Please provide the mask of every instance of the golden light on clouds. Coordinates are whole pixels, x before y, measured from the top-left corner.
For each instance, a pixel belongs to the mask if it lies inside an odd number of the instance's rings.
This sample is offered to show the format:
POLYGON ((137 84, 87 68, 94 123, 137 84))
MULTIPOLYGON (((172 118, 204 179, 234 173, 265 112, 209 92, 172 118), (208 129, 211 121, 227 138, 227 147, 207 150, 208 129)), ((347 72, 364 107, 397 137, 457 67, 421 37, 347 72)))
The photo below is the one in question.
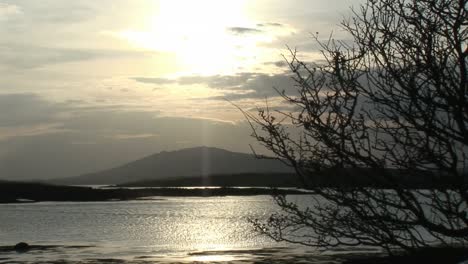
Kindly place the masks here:
POLYGON ((127 29, 117 33, 120 37, 124 38, 136 48, 162 52, 175 53, 176 64, 179 68, 178 75, 197 74, 201 75, 224 74, 231 74, 241 69, 245 69, 254 64, 259 53, 258 43, 271 41, 273 37, 260 30, 255 29, 256 23, 247 16, 245 10, 246 1, 229 1, 207 0, 200 1, 164 0, 154 7, 154 12, 148 20, 148 25, 142 30, 127 29), (236 31, 231 29, 250 29, 252 30, 236 31))
MULTIPOLYGON (((325 39, 334 30, 349 6, 364 0, 312 0, 291 2, 278 0, 186 0, 32 1, 0 0, 0 73, 0 99, 2 127, 0 127, 0 164, 13 164, 0 168, 0 174, 8 177, 30 179, 28 175, 43 175, 48 178, 77 175, 103 169, 155 152, 192 146, 211 145, 238 151, 250 151, 249 147, 244 148, 239 142, 253 142, 248 131, 242 136, 245 131, 244 116, 228 100, 245 109, 254 111, 256 106, 263 106, 266 96, 271 107, 285 107, 273 88, 291 90, 291 81, 282 54, 289 55, 285 45, 298 49, 300 58, 308 62, 318 61, 319 48, 309 34, 318 31, 325 39), (14 166, 32 161, 39 166, 14 166), (72 150, 77 152, 67 157, 72 150)), ((215 257, 201 257, 213 261, 215 257)))

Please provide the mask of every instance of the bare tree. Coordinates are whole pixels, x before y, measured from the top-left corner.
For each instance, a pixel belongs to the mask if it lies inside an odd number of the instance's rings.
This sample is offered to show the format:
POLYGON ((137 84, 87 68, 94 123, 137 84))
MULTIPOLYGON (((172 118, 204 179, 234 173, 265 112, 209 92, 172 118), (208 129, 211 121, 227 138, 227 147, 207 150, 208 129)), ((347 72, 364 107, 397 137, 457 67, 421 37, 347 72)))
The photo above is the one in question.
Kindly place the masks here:
POLYGON ((413 250, 438 244, 468 246, 468 184, 466 174, 468 170, 468 109, 467 56, 468 21, 467 0, 370 0, 358 9, 353 10, 354 17, 342 23, 342 27, 353 37, 353 43, 333 40, 322 42, 314 35, 326 61, 323 65, 308 64, 297 58, 295 50, 291 50, 291 58, 287 60, 297 88, 297 94, 278 93, 298 110, 290 112, 270 111, 267 106, 256 113, 244 112, 253 128, 253 136, 280 159, 294 168, 306 187, 315 193, 314 199, 305 207, 289 202, 283 195, 275 197, 283 212, 271 216, 267 222, 253 220, 257 230, 277 240, 322 247, 365 245, 381 247, 391 252, 395 249, 413 250), (370 180, 366 183, 357 183, 338 188, 339 182, 322 184, 316 181, 333 175, 335 179, 351 182, 358 176, 370 180), (292 134, 299 129, 299 135, 292 134))

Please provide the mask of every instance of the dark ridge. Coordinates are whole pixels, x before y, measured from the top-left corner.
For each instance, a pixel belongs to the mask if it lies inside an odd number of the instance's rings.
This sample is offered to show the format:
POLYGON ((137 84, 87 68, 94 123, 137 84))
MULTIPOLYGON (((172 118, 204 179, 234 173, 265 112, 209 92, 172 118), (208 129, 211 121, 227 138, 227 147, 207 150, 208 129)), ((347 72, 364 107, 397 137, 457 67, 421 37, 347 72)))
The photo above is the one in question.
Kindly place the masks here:
POLYGON ((247 173, 291 173, 293 170, 282 163, 281 161, 273 159, 257 159, 253 154, 239 153, 229 151, 217 148, 205 147, 196 147, 174 151, 157 153, 143 158, 120 166, 99 172, 63 179, 56 179, 49 182, 58 184, 75 185, 106 184, 120 184, 128 182, 158 180, 173 178, 189 177, 213 175, 227 175, 247 173))
POLYGON ((270 173, 266 174, 254 173, 241 173, 243 174, 223 175, 212 175, 171 179, 154 180, 131 182, 118 185, 116 186, 127 187, 174 187, 178 186, 191 187, 213 186, 228 187, 273 187, 277 188, 282 187, 297 187, 301 185, 301 183, 297 175, 292 173, 270 173))
POLYGON ((449 247, 430 247, 417 250, 416 252, 392 256, 356 256, 350 257, 342 263, 345 264, 394 264, 392 263, 407 264, 421 263, 430 264, 439 264, 443 263, 450 264, 465 263, 468 258, 468 252, 465 248, 461 247, 457 248, 449 247))
POLYGON ((388 170, 366 169, 330 169, 330 170, 317 173, 312 172, 303 182, 298 175, 293 173, 248 173, 225 175, 210 175, 191 177, 183 177, 152 180, 135 181, 117 185, 121 187, 175 187, 179 186, 188 187, 214 186, 227 187, 272 187, 276 188, 283 187, 308 188, 358 188, 362 187, 375 188, 393 188, 397 185, 398 187, 416 189, 448 189, 457 187, 468 183, 466 175, 460 178, 451 177, 426 171, 414 171, 410 172, 387 169, 388 170))
POLYGON ((298 190, 283 190, 259 188, 237 189, 239 188, 207 188, 193 189, 171 188, 160 188, 156 189, 152 188, 132 189, 121 188, 111 189, 96 189, 88 187, 62 186, 37 183, 11 182, 0 182, 0 203, 34 202, 45 201, 103 201, 130 200, 147 197, 158 196, 176 196, 180 197, 197 196, 225 196, 229 195, 236 196, 259 195, 284 194, 307 194, 298 190))

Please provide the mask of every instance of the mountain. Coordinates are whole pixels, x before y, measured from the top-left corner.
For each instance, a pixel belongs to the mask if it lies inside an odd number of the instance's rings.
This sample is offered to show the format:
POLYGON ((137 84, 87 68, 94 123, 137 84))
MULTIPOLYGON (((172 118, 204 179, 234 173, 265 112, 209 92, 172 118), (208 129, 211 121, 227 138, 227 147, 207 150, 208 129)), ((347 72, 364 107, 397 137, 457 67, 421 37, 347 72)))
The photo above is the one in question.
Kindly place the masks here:
POLYGON ((277 160, 263 159, 257 159, 251 154, 233 152, 217 148, 205 147, 197 147, 168 152, 164 151, 160 153, 151 155, 141 159, 125 164, 121 166, 98 172, 74 177, 53 180, 52 182, 58 184, 74 184, 78 185, 95 184, 119 184, 131 182, 182 178, 194 176, 227 175, 249 173, 289 173, 293 170, 277 160))

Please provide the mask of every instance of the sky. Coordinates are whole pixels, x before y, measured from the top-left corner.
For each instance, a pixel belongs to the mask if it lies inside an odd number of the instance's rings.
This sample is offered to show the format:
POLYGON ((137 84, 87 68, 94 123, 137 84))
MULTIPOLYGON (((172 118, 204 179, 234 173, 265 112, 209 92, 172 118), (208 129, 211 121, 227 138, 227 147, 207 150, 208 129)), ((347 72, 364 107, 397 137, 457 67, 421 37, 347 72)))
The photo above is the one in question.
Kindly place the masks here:
POLYGON ((321 58, 319 48, 310 34, 319 34, 319 39, 327 39, 332 32, 335 38, 346 40, 347 36, 339 26, 340 21, 351 15, 350 6, 358 7, 359 0, 185 0, 93 0, 73 1, 51 0, 0 0, 0 141, 0 179, 26 180, 74 176, 113 167, 154 153, 198 146, 212 146, 240 152, 250 152, 249 143, 262 153, 263 151, 250 136, 251 132, 242 114, 232 103, 247 111, 255 111, 256 107, 264 106, 266 97, 270 106, 287 111, 291 106, 284 104, 273 88, 290 91, 294 89, 283 55, 288 55, 287 46, 297 49, 301 58, 308 62, 319 62, 321 58))

